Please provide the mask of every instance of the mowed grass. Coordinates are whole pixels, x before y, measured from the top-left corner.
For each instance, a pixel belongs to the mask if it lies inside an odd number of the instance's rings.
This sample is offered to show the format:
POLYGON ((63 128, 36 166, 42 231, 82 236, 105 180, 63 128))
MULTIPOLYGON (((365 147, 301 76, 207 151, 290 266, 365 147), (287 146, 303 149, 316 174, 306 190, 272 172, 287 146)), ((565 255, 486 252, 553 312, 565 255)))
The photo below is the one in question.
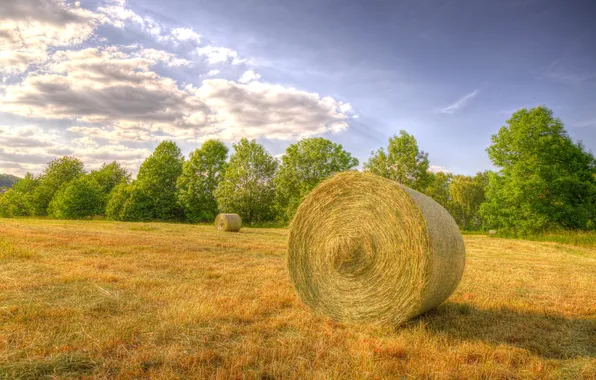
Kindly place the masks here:
POLYGON ((596 378, 596 252, 594 248, 466 235, 467 262, 463 280, 454 295, 441 307, 400 327, 361 326, 335 323, 325 317, 314 315, 301 303, 289 281, 286 266, 286 229, 244 229, 239 233, 223 233, 210 226, 146 223, 78 222, 0 219, 0 378, 84 377, 93 378, 184 378, 252 379, 359 378, 365 379, 420 378, 596 378))

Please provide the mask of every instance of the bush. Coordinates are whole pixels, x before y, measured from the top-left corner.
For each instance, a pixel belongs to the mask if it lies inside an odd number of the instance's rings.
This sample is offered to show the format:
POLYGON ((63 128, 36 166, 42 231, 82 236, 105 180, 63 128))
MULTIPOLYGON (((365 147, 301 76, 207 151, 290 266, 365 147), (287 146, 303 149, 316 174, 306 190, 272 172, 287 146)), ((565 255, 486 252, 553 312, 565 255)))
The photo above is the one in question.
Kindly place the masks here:
POLYGON ((104 202, 104 198, 101 186, 87 176, 83 176, 71 181, 62 187, 54 196, 49 204, 48 211, 48 215, 61 219, 79 219, 94 216, 102 213, 104 202))

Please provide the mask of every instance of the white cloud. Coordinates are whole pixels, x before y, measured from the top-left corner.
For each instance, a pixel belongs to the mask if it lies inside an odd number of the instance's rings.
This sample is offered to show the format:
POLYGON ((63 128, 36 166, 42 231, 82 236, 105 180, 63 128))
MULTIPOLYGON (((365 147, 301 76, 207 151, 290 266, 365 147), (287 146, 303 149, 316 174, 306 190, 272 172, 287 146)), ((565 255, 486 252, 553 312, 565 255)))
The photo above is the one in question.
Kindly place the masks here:
POLYGON ((241 76, 238 81, 240 83, 246 84, 255 81, 259 80, 262 76, 257 73, 255 73, 252 69, 244 72, 241 76))
MULTIPOLYGON (((169 29, 149 18, 140 16, 126 7, 124 0, 113 0, 93 13, 65 0, 26 0, 6 3, 0 0, 0 64, 0 108, 3 112, 36 119, 37 126, 0 127, 0 161, 3 167, 18 171, 39 171, 50 160, 63 155, 71 154, 79 157, 91 168, 116 158, 135 171, 149 151, 134 144, 172 139, 202 141, 211 137, 233 142, 241 137, 291 140, 331 132, 339 132, 348 128, 348 119, 356 116, 350 104, 314 93, 259 81, 260 75, 253 70, 245 71, 238 80, 206 79, 200 84, 180 84, 168 75, 181 66, 190 66, 195 63, 164 50, 146 49, 140 44, 73 49, 84 42, 110 42, 105 38, 94 34, 100 24, 146 33, 162 45, 173 49, 178 43, 194 44, 190 55, 204 59, 209 65, 226 64, 237 65, 250 62, 231 49, 214 45, 200 46, 201 36, 189 28, 169 29), (60 120, 61 127, 51 131, 43 127, 43 119, 60 120), (3 73, 25 73, 17 82, 1 77, 3 73)), ((211 78, 221 73, 215 67, 201 77, 211 78)))
POLYGON ((90 123, 90 126, 71 127, 70 131, 96 138, 100 137, 112 141, 156 141, 167 137, 194 141, 216 138, 232 141, 244 137, 255 138, 264 137, 288 140, 329 132, 337 132, 347 129, 352 106, 328 97, 278 85, 253 81, 247 84, 221 79, 206 79, 199 88, 189 84, 181 89, 174 80, 159 75, 151 68, 159 63, 167 64, 176 59, 173 55, 145 49, 125 53, 114 47, 105 49, 91 48, 78 51, 63 51, 55 53, 39 72, 24 79, 21 83, 5 86, 5 94, 0 97, 0 105, 3 111, 27 117, 59 119, 90 123))
POLYGON ((18 1, 0 1, 0 74, 9 75, 17 74, 25 71, 32 65, 38 65, 44 63, 48 57, 48 49, 55 47, 69 47, 81 44, 90 37, 97 26, 107 20, 103 15, 71 5, 63 0, 22 0, 18 1))
POLYGON ((329 132, 339 132, 348 128, 347 121, 351 115, 342 112, 340 108, 346 104, 329 97, 321 97, 317 94, 273 84, 260 82, 252 82, 248 84, 243 84, 221 79, 203 80, 203 85, 197 89, 197 94, 202 98, 212 111, 210 128, 205 128, 202 138, 219 138, 229 141, 236 140, 241 137, 256 138, 265 137, 274 139, 291 140, 329 132))
POLYGON ((462 108, 467 105, 468 102, 478 94, 478 90, 474 90, 474 91, 468 94, 467 94, 458 100, 454 103, 440 110, 439 112, 449 114, 451 114, 462 108))
POLYGON ((172 29, 171 34, 177 41, 184 42, 188 41, 193 42, 197 44, 199 44, 201 40, 201 36, 190 28, 174 28, 176 29, 172 29))
POLYGON ((208 64, 213 64, 232 63, 233 65, 237 65, 246 62, 246 59, 241 59, 236 51, 229 48, 209 45, 203 47, 197 48, 197 52, 200 56, 204 56, 208 64))
POLYGON ((437 173, 441 172, 446 173, 451 173, 451 171, 441 166, 435 165, 430 165, 428 170, 433 173, 437 173))
POLYGON ((46 131, 38 126, 12 127, 0 126, 0 161, 2 165, 1 171, 8 172, 18 175, 23 175, 28 171, 36 173, 41 172, 47 163, 56 158, 66 155, 74 155, 83 161, 87 170, 99 168, 105 162, 116 160, 133 172, 137 171, 142 161, 152 152, 143 148, 133 148, 118 144, 100 144, 88 137, 77 138, 67 143, 56 133, 46 131))

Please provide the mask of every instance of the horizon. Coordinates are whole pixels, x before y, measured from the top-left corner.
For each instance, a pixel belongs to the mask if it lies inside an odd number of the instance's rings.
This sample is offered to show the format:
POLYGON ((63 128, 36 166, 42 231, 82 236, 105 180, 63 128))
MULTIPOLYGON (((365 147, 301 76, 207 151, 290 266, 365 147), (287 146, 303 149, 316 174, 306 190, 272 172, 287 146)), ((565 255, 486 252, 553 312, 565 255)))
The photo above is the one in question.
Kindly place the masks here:
POLYGON ((373 150, 387 146, 388 139, 403 129, 415 137, 434 169, 469 175, 493 168, 485 150, 491 138, 515 110, 544 105, 562 120, 573 142, 582 141, 587 150, 596 151, 596 109, 593 96, 596 92, 595 52, 588 47, 596 38, 596 26, 591 23, 596 7, 585 0, 568 4, 542 0, 487 2, 454 1, 438 5, 428 1, 413 3, 314 1, 270 5, 261 0, 246 2, 226 0, 216 2, 176 0, 166 6, 158 1, 91 0, 87 1, 31 0, 0 2, 0 173, 22 176, 28 171, 38 175, 50 160, 69 154, 82 159, 88 171, 116 159, 135 175, 141 163, 163 139, 177 142, 186 157, 206 139, 217 138, 229 145, 243 137, 255 138, 276 158, 291 144, 305 137, 324 137, 340 144, 360 161, 360 169, 373 150))

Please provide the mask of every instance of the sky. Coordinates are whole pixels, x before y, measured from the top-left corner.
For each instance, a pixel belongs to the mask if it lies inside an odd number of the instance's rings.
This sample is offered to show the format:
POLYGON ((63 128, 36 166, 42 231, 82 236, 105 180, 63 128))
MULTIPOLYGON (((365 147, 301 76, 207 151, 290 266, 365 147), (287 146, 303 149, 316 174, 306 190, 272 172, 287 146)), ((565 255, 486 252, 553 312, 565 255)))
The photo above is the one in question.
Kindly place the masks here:
POLYGON ((506 0, 399 1, 327 0, 277 1, 252 0, 1 0, 0 5, 0 172, 13 174, 40 173, 48 161, 66 155, 79 156, 89 171, 116 159, 133 173, 161 140, 174 140, 186 155, 208 139, 218 138, 230 146, 243 137, 257 139, 273 156, 280 157, 288 145, 306 137, 324 137, 340 144, 362 162, 402 129, 415 136, 421 149, 428 153, 432 170, 466 174, 493 168, 486 152, 490 139, 517 109, 546 105, 563 121, 570 136, 595 153, 596 147, 596 4, 590 1, 506 0))

